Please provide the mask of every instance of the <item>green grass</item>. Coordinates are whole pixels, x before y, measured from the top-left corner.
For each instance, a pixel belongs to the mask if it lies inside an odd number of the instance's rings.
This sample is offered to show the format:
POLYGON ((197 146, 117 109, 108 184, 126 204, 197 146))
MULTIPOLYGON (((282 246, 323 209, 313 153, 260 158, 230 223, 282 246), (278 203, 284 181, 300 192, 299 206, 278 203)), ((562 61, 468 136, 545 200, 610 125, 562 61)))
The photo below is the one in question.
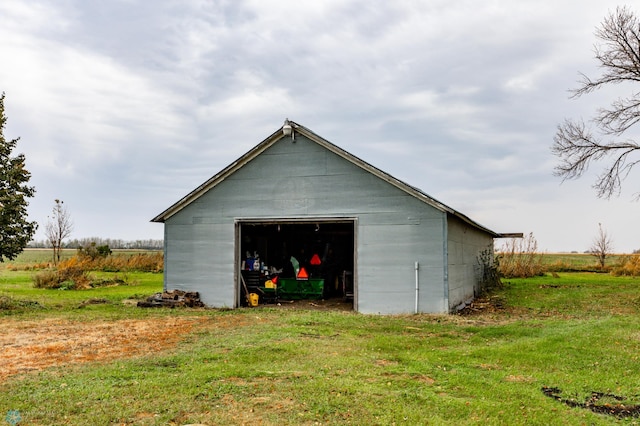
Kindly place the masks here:
POLYGON ((0 291, 14 298, 57 298, 45 312, 27 309, 12 315, 11 320, 53 315, 63 319, 91 321, 104 315, 112 319, 176 315, 202 316, 204 320, 173 349, 136 358, 56 367, 34 373, 14 376, 0 386, 0 416, 9 410, 19 410, 23 425, 79 424, 180 425, 192 423, 217 424, 311 425, 316 424, 396 425, 434 424, 504 425, 555 424, 578 425, 639 424, 640 418, 618 419, 579 408, 572 408, 543 394, 542 386, 561 388, 563 397, 584 401, 594 391, 628 396, 627 405, 640 404, 640 280, 582 273, 506 281, 504 289, 492 297, 501 307, 471 316, 441 315, 373 316, 347 312, 290 310, 265 307, 235 310, 142 310, 116 302, 129 296, 159 287, 162 275, 141 275, 138 286, 80 291, 38 290, 30 294, 26 280, 3 275, 0 291), (114 303, 77 310, 77 302, 96 293, 112 299, 114 303))
MULTIPOLYGON (((580 253, 544 253, 542 256, 542 264, 550 271, 569 271, 592 270, 596 271, 600 269, 596 257, 590 254, 580 253)), ((613 254, 606 257, 606 265, 611 266, 616 265, 626 255, 613 254)))
MULTIPOLYGON (((41 289, 33 287, 33 277, 41 270, 31 269, 29 265, 40 264, 51 260, 51 249, 27 249, 14 260, 0 265, 0 306, 11 307, 11 309, 0 309, 0 316, 7 315, 23 315, 30 316, 38 313, 42 315, 53 313, 60 315, 68 310, 77 308, 82 302, 92 299, 105 299, 109 302, 105 307, 112 310, 117 310, 123 307, 122 301, 133 298, 141 299, 162 290, 163 273, 131 272, 108 272, 96 271, 89 273, 97 279, 123 279, 129 285, 101 287, 78 291, 41 289)), ((145 252, 140 250, 122 250, 114 253, 114 255, 129 255, 145 252)), ((77 250, 65 249, 62 254, 63 259, 70 258, 76 254, 77 250)))
POLYGON ((122 273, 92 272, 91 274, 98 278, 124 278, 129 285, 102 287, 85 290, 55 290, 34 288, 32 277, 35 271, 14 271, 0 270, 0 299, 13 302, 13 309, 0 310, 0 315, 23 315, 30 316, 37 312, 43 314, 54 311, 58 314, 64 314, 67 310, 77 308, 81 303, 90 299, 105 299, 109 302, 107 306, 114 308, 121 308, 124 300, 134 298, 141 299, 162 290, 162 273, 154 273, 128 272, 122 273))
MULTIPOLYGON (((12 260, 6 260, 5 265, 17 265, 32 264, 48 262, 52 262, 53 258, 52 249, 26 249, 18 255, 16 259, 12 260)), ((63 249, 61 252, 61 259, 66 259, 71 257, 77 253, 77 250, 63 249)))
POLYGON ((583 318, 588 317, 614 314, 625 315, 633 315, 640 311, 640 277, 617 277, 609 274, 584 272, 586 273, 558 273, 555 278, 551 275, 522 279, 516 278, 504 279, 503 283, 508 283, 506 292, 511 306, 524 308, 529 313, 541 312, 547 315, 562 314, 583 318))

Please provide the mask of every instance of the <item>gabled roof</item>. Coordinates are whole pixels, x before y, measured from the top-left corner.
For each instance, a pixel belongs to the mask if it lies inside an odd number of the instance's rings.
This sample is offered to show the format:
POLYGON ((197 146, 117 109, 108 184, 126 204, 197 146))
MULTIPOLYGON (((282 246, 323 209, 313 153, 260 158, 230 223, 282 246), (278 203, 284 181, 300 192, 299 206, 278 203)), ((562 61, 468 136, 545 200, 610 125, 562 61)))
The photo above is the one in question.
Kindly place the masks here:
MULTIPOLYGON (((408 184, 394 177, 335 145, 300 124, 288 120, 284 123, 293 127, 293 135, 302 135, 355 165, 363 169, 425 203, 441 211, 454 216, 474 227, 490 234, 496 239, 507 235, 496 233, 472 220, 465 215, 451 208, 428 195, 419 189, 408 184)), ((227 178, 259 155, 283 137, 283 126, 242 156, 154 218, 151 222, 163 222, 197 199, 209 190, 222 182, 227 178)))

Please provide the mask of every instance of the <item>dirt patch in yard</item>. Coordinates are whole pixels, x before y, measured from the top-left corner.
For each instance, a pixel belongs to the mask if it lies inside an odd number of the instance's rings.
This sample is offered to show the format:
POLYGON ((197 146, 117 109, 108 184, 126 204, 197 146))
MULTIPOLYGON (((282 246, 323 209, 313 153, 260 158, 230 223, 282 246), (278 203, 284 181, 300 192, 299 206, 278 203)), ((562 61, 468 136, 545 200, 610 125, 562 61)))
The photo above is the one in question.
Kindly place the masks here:
POLYGON ((353 311, 353 301, 346 301, 340 298, 331 298, 333 299, 311 300, 282 300, 272 303, 266 303, 259 306, 265 308, 280 308, 287 309, 310 310, 350 311, 353 311))
POLYGON ((225 317, 192 316, 194 317, 162 317, 143 319, 117 320, 106 320, 83 322, 68 321, 59 319, 46 319, 35 321, 29 321, 10 319, 0 319, 0 326, 3 331, 0 335, 0 348, 2 348, 2 363, 0 363, 0 384, 12 375, 44 369, 48 367, 88 362, 98 362, 144 355, 173 347, 196 327, 202 326, 206 323, 216 328, 238 327, 238 320, 225 317))
MULTIPOLYGON (((170 317, 163 316, 143 319, 83 321, 71 321, 63 319, 49 318, 38 320, 23 320, 12 318, 0 318, 2 358, 0 365, 0 384, 11 376, 52 367, 89 362, 102 362, 145 355, 172 348, 196 328, 230 328, 244 325, 244 320, 234 316, 182 316, 170 317)), ((278 304, 266 304, 254 309, 258 313, 260 308, 277 307, 288 309, 352 310, 352 303, 346 303, 340 300, 323 301, 304 301, 283 301, 278 304)))

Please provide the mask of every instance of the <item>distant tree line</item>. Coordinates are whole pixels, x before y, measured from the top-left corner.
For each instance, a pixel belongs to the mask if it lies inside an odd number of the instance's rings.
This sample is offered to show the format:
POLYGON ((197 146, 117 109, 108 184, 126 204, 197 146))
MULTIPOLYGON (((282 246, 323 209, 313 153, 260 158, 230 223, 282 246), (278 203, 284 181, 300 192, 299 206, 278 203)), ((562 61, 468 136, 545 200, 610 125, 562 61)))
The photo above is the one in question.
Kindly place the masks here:
MULTIPOLYGON (((112 249, 133 249, 162 250, 164 245, 163 240, 150 239, 130 241, 128 240, 93 237, 89 237, 89 238, 71 239, 62 244, 62 248, 72 249, 85 248, 92 245, 99 246, 107 246, 112 249)), ((26 246, 30 248, 51 248, 51 242, 46 240, 33 240, 26 246)))

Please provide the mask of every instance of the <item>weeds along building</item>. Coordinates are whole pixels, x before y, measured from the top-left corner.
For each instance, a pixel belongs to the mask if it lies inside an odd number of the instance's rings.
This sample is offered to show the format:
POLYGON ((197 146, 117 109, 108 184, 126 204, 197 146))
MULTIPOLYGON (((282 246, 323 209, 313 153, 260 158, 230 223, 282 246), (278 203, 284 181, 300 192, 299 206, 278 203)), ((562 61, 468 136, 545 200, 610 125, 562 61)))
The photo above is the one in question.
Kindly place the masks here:
POLYGON ((480 287, 479 255, 493 245, 493 239, 504 236, 488 229, 419 190, 393 177, 347 152, 299 124, 287 121, 284 125, 244 155, 151 220, 164 224, 165 290, 197 291, 205 304, 211 307, 239 307, 245 304, 247 288, 258 286, 274 295, 272 287, 284 292, 292 280, 321 283, 304 296, 343 298, 352 302, 354 310, 363 313, 446 313, 473 299, 480 287), (281 279, 279 288, 265 283, 276 275, 281 279))

